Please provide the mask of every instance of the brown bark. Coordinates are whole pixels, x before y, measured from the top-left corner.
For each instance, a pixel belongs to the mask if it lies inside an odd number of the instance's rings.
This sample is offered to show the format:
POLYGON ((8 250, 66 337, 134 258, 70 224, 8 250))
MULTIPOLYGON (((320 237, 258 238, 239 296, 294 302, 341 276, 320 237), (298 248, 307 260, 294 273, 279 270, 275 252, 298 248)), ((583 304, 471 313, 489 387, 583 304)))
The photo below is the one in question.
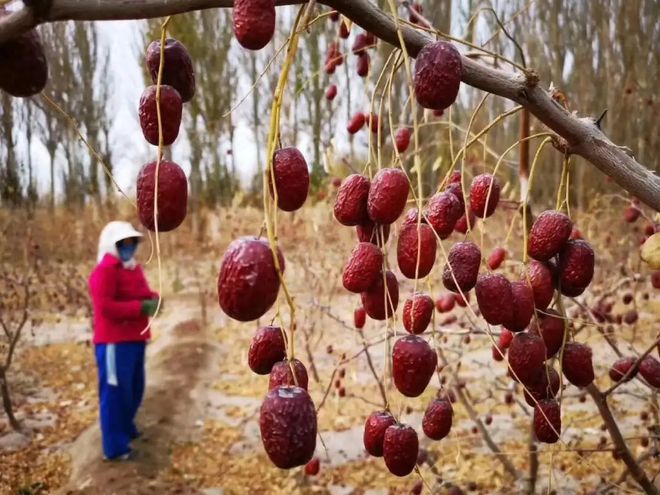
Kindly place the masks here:
POLYGON ((11 400, 9 388, 6 377, 6 371, 4 367, 0 366, 0 394, 2 398, 3 409, 7 415, 9 422, 10 426, 16 431, 20 431, 20 426, 14 414, 13 410, 13 406, 11 400))
POLYGON ((527 179, 529 176, 529 142, 528 138, 530 134, 530 117, 528 109, 523 109, 521 113, 520 130, 520 138, 521 142, 520 144, 519 167, 519 177, 527 179))
POLYGON ((530 426, 529 453, 529 477, 527 481, 527 493, 530 495, 534 495, 536 492, 536 488, 538 476, 539 463, 538 452, 534 427, 533 419, 530 426))
POLYGON ((602 394, 595 384, 592 383, 585 389, 592 397, 602 417, 616 448, 617 452, 629 470, 630 474, 647 494, 659 494, 658 490, 650 480, 628 448, 608 405, 606 396, 602 394))

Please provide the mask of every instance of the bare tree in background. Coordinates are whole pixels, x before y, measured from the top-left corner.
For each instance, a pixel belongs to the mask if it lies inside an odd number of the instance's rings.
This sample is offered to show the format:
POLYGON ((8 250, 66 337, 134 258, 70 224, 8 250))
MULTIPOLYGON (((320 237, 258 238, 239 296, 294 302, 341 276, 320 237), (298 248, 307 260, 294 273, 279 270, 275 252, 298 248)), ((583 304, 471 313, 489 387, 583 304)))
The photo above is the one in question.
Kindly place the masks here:
POLYGON ((35 109, 30 102, 24 102, 21 106, 21 119, 26 137, 27 145, 25 160, 27 164, 27 172, 26 195, 28 207, 31 213, 37 204, 38 198, 38 193, 37 182, 34 171, 32 152, 32 145, 34 141, 34 132, 32 127, 33 117, 35 109))
POLYGON ((0 126, 3 136, 2 140, 3 144, 1 150, 3 153, 0 157, 4 162, 0 167, 0 199, 9 206, 20 206, 22 197, 21 192, 20 174, 16 149, 15 124, 16 126, 15 111, 15 106, 12 98, 3 92, 1 97, 2 99, 2 112, 0 115, 0 126))
MULTIPOLYGON (((327 23, 313 30, 304 38, 297 61, 297 83, 291 88, 304 99, 307 119, 301 119, 303 123, 308 123, 306 131, 310 133, 312 144, 311 175, 312 184, 316 186, 320 185, 324 175, 322 159, 323 151, 323 143, 327 141, 328 137, 323 135, 324 122, 328 121, 331 114, 325 98, 326 86, 332 83, 324 70, 326 50, 334 35, 336 36, 335 24, 327 27, 327 23)), ((297 101, 296 95, 291 95, 297 101)))
MULTIPOLYGON (((101 46, 98 37, 98 27, 93 23, 70 23, 47 24, 40 29, 48 57, 50 78, 45 93, 68 113, 75 116, 77 123, 91 145, 101 153, 107 165, 111 168, 112 154, 109 139, 112 112, 109 111, 111 84, 109 72, 109 49, 101 46)), ((99 176, 99 165, 96 159, 82 143, 65 118, 44 99, 34 97, 33 102, 40 111, 35 115, 37 134, 48 152, 49 160, 50 192, 50 206, 54 207, 57 177, 55 168, 59 152, 64 161, 61 175, 67 205, 81 207, 89 196, 100 207, 102 195, 99 176)))
MULTIPOLYGON (((660 43, 660 11, 655 0, 605 0, 597 2, 537 0, 526 9, 527 0, 517 0, 513 2, 497 2, 508 9, 501 17, 506 18, 518 11, 523 11, 509 27, 543 81, 549 81, 565 95, 569 109, 597 116, 608 110, 601 127, 616 142, 627 142, 635 151, 635 156, 660 172, 660 165, 656 158, 660 152, 660 123, 656 116, 659 104, 655 89, 655 82, 660 75, 660 62, 657 47, 660 43)), ((586 207, 593 192, 607 190, 608 186, 602 174, 576 156, 574 170, 573 204, 586 207)), ((537 176, 541 181, 545 177, 557 183, 561 171, 560 158, 555 154, 547 154, 540 163, 537 176)), ((538 191, 538 197, 549 200, 554 192, 544 196, 543 191, 538 191)))

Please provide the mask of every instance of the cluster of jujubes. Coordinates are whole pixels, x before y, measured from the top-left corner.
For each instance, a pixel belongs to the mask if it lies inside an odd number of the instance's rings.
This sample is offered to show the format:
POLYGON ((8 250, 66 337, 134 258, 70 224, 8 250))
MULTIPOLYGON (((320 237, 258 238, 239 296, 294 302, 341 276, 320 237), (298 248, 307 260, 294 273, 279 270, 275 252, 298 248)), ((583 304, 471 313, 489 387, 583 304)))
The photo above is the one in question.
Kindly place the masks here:
POLYGON ((154 41, 147 47, 146 62, 153 84, 144 90, 139 103, 139 120, 146 141, 160 149, 157 159, 144 165, 139 173, 137 181, 137 196, 138 214, 141 222, 148 230, 163 232, 174 230, 184 221, 187 212, 188 184, 185 174, 180 166, 173 161, 164 159, 161 153, 163 147, 172 145, 178 137, 182 116, 183 104, 191 100, 195 92, 195 77, 191 58, 185 46, 177 40, 168 37, 163 48, 159 40, 154 41))

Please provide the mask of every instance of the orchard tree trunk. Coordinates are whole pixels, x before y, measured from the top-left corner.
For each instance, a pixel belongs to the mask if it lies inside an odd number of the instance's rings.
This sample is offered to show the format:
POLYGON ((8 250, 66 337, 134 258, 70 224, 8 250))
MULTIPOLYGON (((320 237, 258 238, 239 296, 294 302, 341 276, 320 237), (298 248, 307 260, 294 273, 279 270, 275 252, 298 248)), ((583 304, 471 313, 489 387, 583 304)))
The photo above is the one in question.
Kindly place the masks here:
POLYGON ((20 426, 14 414, 12 402, 11 400, 9 387, 6 376, 6 371, 4 366, 0 366, 0 394, 2 398, 3 408, 8 418, 10 426, 16 431, 20 431, 20 426))
MULTIPOLYGON (((191 142, 191 161, 190 184, 190 199, 189 199, 192 221, 193 234, 196 238, 201 239, 200 219, 201 213, 201 199, 203 192, 203 186, 201 172, 201 149, 198 143, 198 134, 193 132, 188 135, 191 142)), ((193 111, 193 120, 196 114, 193 111)))
POLYGON ((49 159, 50 185, 49 205, 51 210, 54 210, 55 206, 55 149, 49 145, 48 148, 49 159))
POLYGON ((323 175, 323 169, 321 161, 321 135, 323 115, 322 102, 324 98, 323 88, 321 82, 322 73, 320 48, 319 46, 320 38, 318 32, 313 31, 309 37, 311 65, 313 74, 319 74, 319 77, 312 77, 312 98, 313 102, 312 123, 313 145, 313 162, 311 168, 312 183, 317 186, 319 185, 323 175))
MULTIPOLYGON (((260 131, 260 106, 259 91, 252 91, 252 110, 253 130, 256 148, 257 158, 257 176, 261 176, 263 169, 261 142, 260 131)), ((257 65, 257 57, 256 53, 250 53, 250 66, 251 68, 250 73, 253 81, 258 77, 259 71, 257 65)))
POLYGON ((33 109, 31 105, 27 102, 21 105, 22 113, 21 111, 22 123, 25 128, 26 139, 27 143, 26 161, 27 165, 27 180, 26 195, 28 214, 31 218, 38 199, 38 193, 33 171, 33 164, 31 151, 33 139, 33 131, 32 127, 33 109))
POLYGON ((5 163, 0 166, 0 198, 4 202, 12 206, 18 206, 21 202, 20 176, 19 176, 17 159, 15 149, 14 130, 16 122, 14 116, 13 99, 7 94, 3 92, 2 99, 2 113, 1 122, 3 138, 6 145, 6 152, 5 163))

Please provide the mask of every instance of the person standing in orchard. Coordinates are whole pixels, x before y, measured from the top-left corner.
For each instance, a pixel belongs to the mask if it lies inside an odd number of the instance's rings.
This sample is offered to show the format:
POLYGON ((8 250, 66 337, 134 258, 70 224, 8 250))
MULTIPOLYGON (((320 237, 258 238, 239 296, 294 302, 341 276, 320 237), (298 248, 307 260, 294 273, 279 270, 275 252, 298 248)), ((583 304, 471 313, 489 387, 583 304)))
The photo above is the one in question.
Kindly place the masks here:
POLYGON ((150 339, 149 318, 156 314, 159 295, 151 290, 142 269, 135 259, 135 254, 142 236, 129 222, 114 221, 107 224, 102 231, 99 240, 97 263, 89 278, 89 290, 92 297, 95 353, 98 370, 100 414, 103 453, 106 460, 129 460, 132 456, 130 442, 141 435, 135 424, 135 418, 143 397, 145 388, 145 354, 146 342, 150 339))

